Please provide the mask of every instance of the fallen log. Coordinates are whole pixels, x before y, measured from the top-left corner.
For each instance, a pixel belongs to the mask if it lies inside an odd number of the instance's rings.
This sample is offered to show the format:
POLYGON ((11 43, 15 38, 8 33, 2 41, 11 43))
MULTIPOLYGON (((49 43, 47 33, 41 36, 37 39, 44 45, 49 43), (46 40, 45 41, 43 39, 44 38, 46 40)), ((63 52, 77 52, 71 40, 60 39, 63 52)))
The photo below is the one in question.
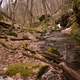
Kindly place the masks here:
POLYGON ((76 71, 73 69, 69 67, 63 62, 61 63, 60 64, 61 67, 66 73, 67 74, 75 80, 80 80, 80 74, 76 71))
POLYGON ((28 38, 10 38, 6 36, 0 36, 1 39, 8 39, 12 41, 19 41, 28 40, 32 40, 28 38))
MULTIPOLYGON (((58 67, 62 69, 63 69, 63 71, 67 74, 65 75, 69 75, 69 77, 73 78, 75 80, 80 80, 80 74, 78 74, 78 72, 66 65, 65 62, 61 62, 59 65, 55 63, 49 63, 51 62, 44 60, 46 59, 41 59, 35 56, 31 55, 30 55, 23 53, 24 56, 36 59, 48 64, 52 66, 53 68, 58 67)), ((72 80, 72 79, 71 78, 71 80, 72 80)))
POLYGON ((28 40, 32 40, 28 38, 10 38, 11 41, 17 41, 28 40))
POLYGON ((24 57, 25 56, 31 58, 33 58, 40 61, 50 65, 55 68, 55 67, 59 67, 59 65, 55 63, 51 64, 53 63, 48 61, 49 60, 44 59, 31 55, 24 53, 22 53, 24 57))
POLYGON ((7 36, 0 36, 1 39, 7 39, 7 36))

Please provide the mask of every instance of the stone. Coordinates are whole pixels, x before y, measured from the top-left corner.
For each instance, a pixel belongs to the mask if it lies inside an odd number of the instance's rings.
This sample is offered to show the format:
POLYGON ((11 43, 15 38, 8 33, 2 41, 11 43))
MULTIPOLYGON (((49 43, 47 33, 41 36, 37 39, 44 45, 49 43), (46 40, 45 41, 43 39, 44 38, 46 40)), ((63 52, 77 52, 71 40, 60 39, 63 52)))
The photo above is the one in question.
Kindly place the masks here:
POLYGON ((72 28, 70 27, 68 28, 67 28, 61 31, 61 33, 69 35, 71 34, 72 28))

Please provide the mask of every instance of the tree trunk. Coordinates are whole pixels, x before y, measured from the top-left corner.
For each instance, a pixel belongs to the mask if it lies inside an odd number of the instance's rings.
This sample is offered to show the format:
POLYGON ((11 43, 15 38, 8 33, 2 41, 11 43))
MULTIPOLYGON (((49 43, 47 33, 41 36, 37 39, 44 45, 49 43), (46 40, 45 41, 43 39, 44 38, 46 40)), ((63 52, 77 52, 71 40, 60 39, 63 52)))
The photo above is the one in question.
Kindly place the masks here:
POLYGON ((46 6, 45 2, 46 4, 46 0, 42 0, 43 10, 44 10, 45 18, 47 18, 47 13, 46 6))
POLYGON ((60 65, 61 65, 63 70, 64 70, 65 73, 69 75, 69 77, 73 78, 75 80, 80 80, 80 74, 79 74, 74 70, 66 65, 65 63, 61 63, 60 65))

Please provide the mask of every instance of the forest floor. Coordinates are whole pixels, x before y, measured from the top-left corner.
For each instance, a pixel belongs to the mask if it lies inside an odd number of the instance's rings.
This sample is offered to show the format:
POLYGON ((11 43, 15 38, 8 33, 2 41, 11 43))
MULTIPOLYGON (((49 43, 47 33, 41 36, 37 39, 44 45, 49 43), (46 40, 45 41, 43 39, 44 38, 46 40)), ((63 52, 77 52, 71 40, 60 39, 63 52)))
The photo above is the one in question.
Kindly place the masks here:
MULTIPOLYGON (((57 48, 60 52, 63 56, 64 54, 64 59, 66 59, 67 49, 68 44, 69 46, 70 41, 72 45, 74 43, 75 44, 73 41, 72 43, 70 39, 69 41, 70 37, 70 36, 67 35, 62 33, 61 31, 49 31, 49 30, 46 32, 40 32, 38 28, 37 30, 39 31, 35 31, 31 32, 29 31, 25 32, 27 31, 22 31, 21 29, 21 25, 20 27, 17 28, 16 26, 17 29, 13 30, 17 35, 18 36, 14 36, 5 35, 5 33, 9 32, 7 28, 6 30, 5 26, 3 30, 2 28, 2 32, 0 34, 0 71, 3 71, 5 67, 6 68, 8 65, 12 64, 21 63, 30 64, 32 63, 34 65, 45 65, 44 63, 38 60, 33 59, 33 58, 26 57, 22 54, 25 53, 30 54, 29 50, 28 52, 27 49, 27 48, 33 51, 43 53, 47 51, 48 51, 49 48, 57 48)), ((39 57, 40 57, 40 55, 36 55, 39 57)), ((11 34, 13 35, 15 33, 11 34)), ((34 52, 33 54, 35 54, 34 52)))

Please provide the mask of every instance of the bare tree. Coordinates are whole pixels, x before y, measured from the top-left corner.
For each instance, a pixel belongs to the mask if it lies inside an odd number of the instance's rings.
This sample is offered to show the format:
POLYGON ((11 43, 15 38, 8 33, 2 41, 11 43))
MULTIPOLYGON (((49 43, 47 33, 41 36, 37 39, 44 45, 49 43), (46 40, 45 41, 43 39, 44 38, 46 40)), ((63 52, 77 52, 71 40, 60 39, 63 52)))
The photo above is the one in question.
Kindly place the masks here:
POLYGON ((42 0, 42 2, 44 13, 47 19, 47 13, 46 4, 46 0, 42 0))
POLYGON ((0 0, 0 8, 1 6, 1 5, 3 1, 4 0, 0 0))
MULTIPOLYGON (((8 16, 11 17, 11 15, 14 22, 15 20, 19 23, 24 24, 28 22, 29 22, 30 26, 33 22, 35 18, 36 19, 37 16, 41 16, 44 12, 44 14, 46 17, 48 13, 51 15, 53 15, 62 8, 60 7, 64 5, 63 4, 64 0, 13 0, 9 0, 8 7, 8 16), (19 8, 16 8, 16 4, 17 6, 19 8), (18 3, 16 2, 18 1, 18 3)), ((4 0, 0 0, 2 1, 4 0)))
POLYGON ((33 16, 32 9, 33 11, 33 0, 30 1, 30 5, 29 16, 29 20, 30 24, 29 22, 30 26, 32 26, 32 22, 33 16))
POLYGON ((12 27, 14 27, 15 21, 15 10, 17 2, 17 0, 11 0, 12 12, 11 10, 12 22, 12 27))
POLYGON ((29 22, 30 27, 32 25, 33 15, 32 11, 33 9, 33 0, 27 0, 26 2, 27 4, 25 6, 25 10, 23 18, 24 16, 23 26, 25 24, 26 16, 26 14, 29 22))
POLYGON ((46 3, 46 6, 48 9, 51 15, 53 14, 53 13, 49 5, 48 6, 48 1, 46 0, 45 5, 46 3))
POLYGON ((23 27, 25 25, 27 12, 28 10, 28 6, 29 0, 26 0, 25 11, 23 17, 24 18, 23 21, 23 27))

